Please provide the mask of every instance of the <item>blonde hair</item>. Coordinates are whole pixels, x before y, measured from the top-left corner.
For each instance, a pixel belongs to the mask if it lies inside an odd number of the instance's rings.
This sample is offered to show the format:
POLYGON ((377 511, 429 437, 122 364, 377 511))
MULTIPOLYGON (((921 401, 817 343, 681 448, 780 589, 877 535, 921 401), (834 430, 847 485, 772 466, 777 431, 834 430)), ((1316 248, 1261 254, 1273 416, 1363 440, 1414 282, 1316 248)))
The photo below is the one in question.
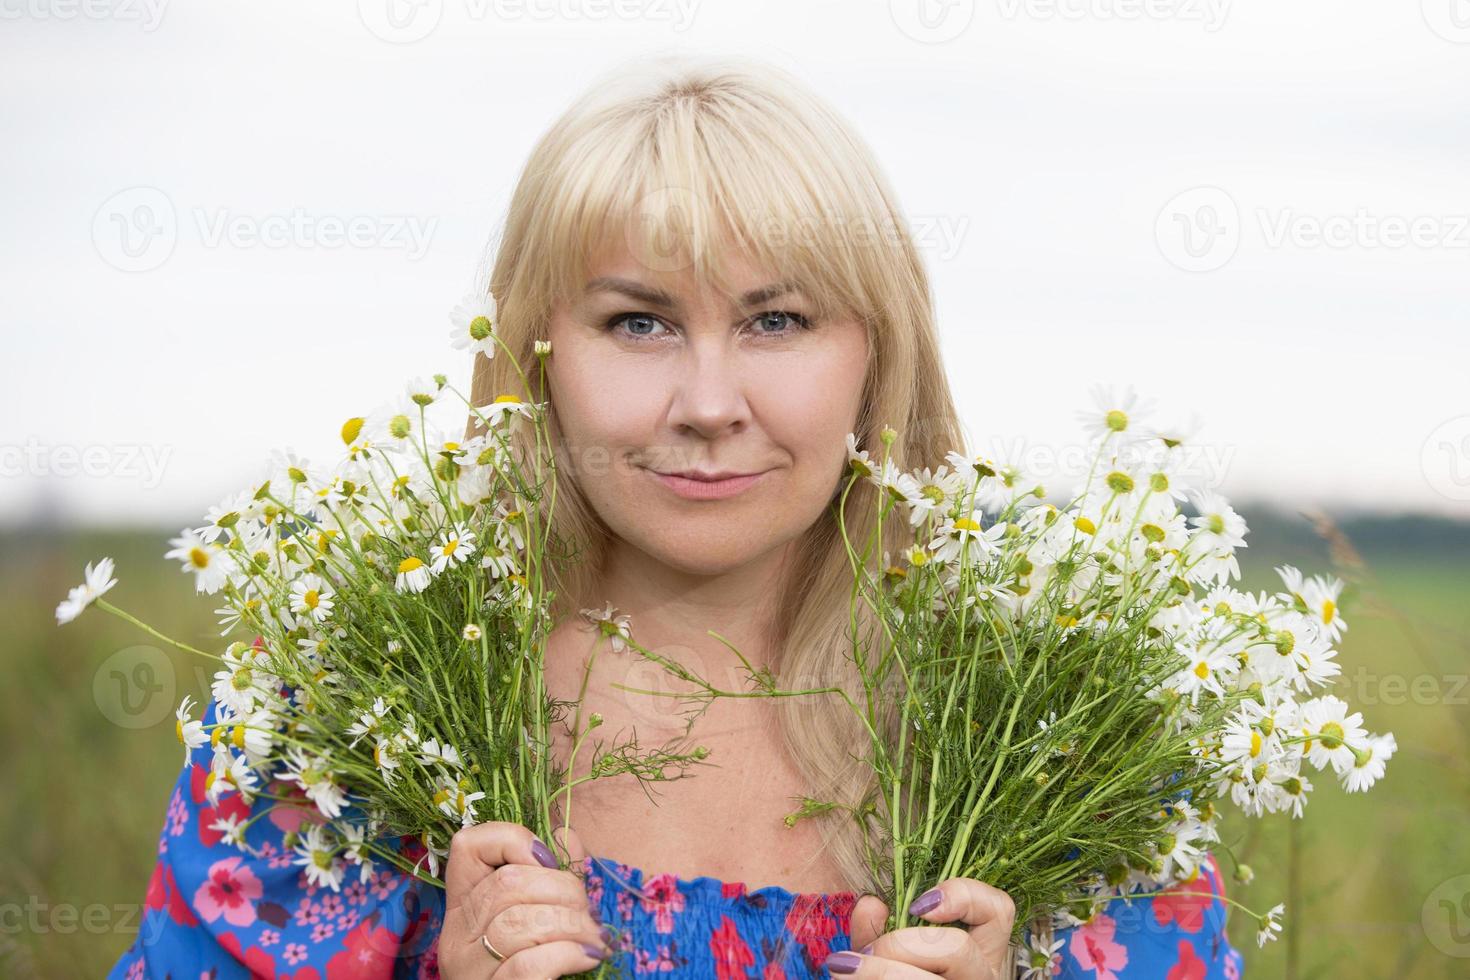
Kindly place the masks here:
MULTIPOLYGON (((488 286, 497 303, 497 332, 507 346, 492 359, 476 356, 471 394, 476 406, 525 389, 507 351, 532 381, 531 399, 551 401, 547 429, 553 448, 562 445, 555 404, 540 388, 533 344, 545 338, 553 305, 581 293, 593 261, 612 245, 625 247, 646 266, 652 280, 690 268, 706 287, 733 295, 722 254, 732 244, 764 269, 797 281, 823 314, 853 314, 867 329, 869 344, 862 407, 855 428, 859 445, 881 459, 880 429, 890 425, 900 433, 889 458, 902 470, 939 466, 948 449, 962 449, 961 430, 940 355, 928 278, 897 202, 871 153, 844 120, 785 70, 760 61, 727 58, 692 62, 675 57, 640 62, 601 79, 554 123, 531 152, 511 198, 488 286)), ((875 627, 865 606, 850 611, 852 572, 832 506, 804 534, 777 594, 792 597, 778 613, 769 638, 782 683, 789 689, 840 685, 862 704, 851 652, 853 629, 867 643, 875 627)), ((814 798, 887 811, 865 757, 869 738, 847 704, 830 696, 777 699, 783 742, 814 798)), ((553 528, 582 558, 547 569, 559 616, 601 602, 595 589, 610 534, 572 479, 559 479, 553 528)), ((887 885, 869 873, 869 848, 885 844, 839 807, 815 818, 828 852, 854 891, 876 891, 887 885)), ((864 480, 850 494, 846 510, 847 533, 859 550, 875 528, 876 488, 864 480)), ((897 559, 903 520, 885 521, 885 548, 897 559)), ((846 473, 834 473, 834 505, 846 473)))

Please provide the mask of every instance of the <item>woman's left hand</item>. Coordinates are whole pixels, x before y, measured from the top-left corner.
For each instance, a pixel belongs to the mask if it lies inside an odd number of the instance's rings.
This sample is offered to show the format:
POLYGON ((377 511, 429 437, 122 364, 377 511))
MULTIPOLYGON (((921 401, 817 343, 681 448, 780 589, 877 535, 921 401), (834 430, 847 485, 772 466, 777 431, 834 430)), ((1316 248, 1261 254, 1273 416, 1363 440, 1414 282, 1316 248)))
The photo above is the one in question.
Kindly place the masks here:
POLYGON ((960 980, 999 980, 1006 960, 1015 913, 1014 903, 1006 892, 972 878, 950 878, 921 895, 911 906, 910 913, 934 923, 962 922, 967 928, 948 926, 912 926, 881 934, 890 910, 878 896, 864 895, 856 904, 850 917, 853 952, 833 952, 823 964, 833 975, 898 980, 924 980, 936 976, 960 980))

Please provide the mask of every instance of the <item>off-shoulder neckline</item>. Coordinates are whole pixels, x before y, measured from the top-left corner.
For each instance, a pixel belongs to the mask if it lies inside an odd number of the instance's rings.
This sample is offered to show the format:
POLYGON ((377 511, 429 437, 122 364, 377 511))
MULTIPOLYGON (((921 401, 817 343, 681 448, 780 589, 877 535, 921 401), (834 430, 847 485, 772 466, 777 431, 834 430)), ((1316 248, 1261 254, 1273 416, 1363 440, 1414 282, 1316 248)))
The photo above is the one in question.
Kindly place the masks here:
POLYGON ((590 855, 583 861, 589 872, 593 870, 606 879, 616 879, 625 871, 639 884, 661 877, 671 882, 679 893, 701 895, 729 900, 733 898, 763 900, 767 903, 790 904, 857 900, 857 892, 847 890, 824 892, 797 892, 775 884, 753 887, 742 881, 726 880, 711 876, 699 875, 689 878, 667 872, 650 871, 607 857, 590 855))

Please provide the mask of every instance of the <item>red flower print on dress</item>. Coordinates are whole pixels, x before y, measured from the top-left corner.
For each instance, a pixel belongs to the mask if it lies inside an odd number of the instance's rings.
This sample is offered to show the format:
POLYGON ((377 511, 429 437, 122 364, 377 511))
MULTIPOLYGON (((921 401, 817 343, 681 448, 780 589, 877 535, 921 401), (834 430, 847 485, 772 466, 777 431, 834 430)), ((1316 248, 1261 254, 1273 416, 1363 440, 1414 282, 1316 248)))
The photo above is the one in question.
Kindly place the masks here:
POLYGON ((245 822, 250 816, 252 808, 237 791, 221 797, 217 806, 203 806, 199 812, 198 830, 200 842, 207 847, 211 847, 220 842, 224 836, 220 831, 213 829, 212 825, 218 820, 234 817, 238 822, 245 822))
POLYGON ((1187 940, 1180 939, 1178 943, 1179 960, 1168 971, 1165 980, 1206 980, 1206 964, 1198 958, 1191 943, 1187 940))
POLYGON ((375 917, 371 917, 345 936, 343 950, 332 957, 326 964, 326 980, 390 980, 398 959, 400 937, 391 930, 378 925, 375 917))
POLYGON ((145 902, 148 909, 157 910, 166 907, 171 920, 187 927, 198 926, 198 921, 189 904, 180 893, 170 864, 161 860, 156 863, 147 888, 145 902))
POLYGON ((1176 883, 1154 898, 1152 907, 1156 922, 1163 927, 1174 921, 1185 933, 1198 933, 1204 928, 1204 912, 1212 905, 1217 895, 1223 895, 1217 867, 1211 863, 1201 865, 1193 877, 1176 883))
POLYGON ((235 959, 248 969, 252 978, 274 978, 276 974, 276 964, 272 956, 256 946, 252 946, 242 951, 239 938, 234 933, 224 932, 219 935, 219 944, 235 959))
POLYGON ((213 863, 210 868, 207 879, 194 894, 194 906, 205 921, 214 922, 223 916, 226 922, 238 927, 248 926, 257 920, 255 904, 262 896, 263 889, 260 881, 248 867, 241 867, 242 857, 235 856, 213 863))
POLYGON ((830 940, 841 931, 845 931, 856 896, 841 893, 833 895, 798 894, 787 913, 785 924, 794 939, 804 946, 811 969, 817 970, 830 953, 830 940))
POLYGON ((1076 929, 1069 944, 1069 951, 1083 969, 1096 971, 1097 980, 1118 980, 1114 971, 1121 969, 1128 964, 1128 950, 1114 940, 1117 922, 1111 917, 1100 912, 1086 923, 1076 929))
POLYGON ((657 933, 673 933, 673 916, 685 909, 685 895, 677 887, 677 877, 669 873, 662 873, 645 880, 643 884, 640 904, 643 910, 653 914, 657 933))
POLYGON ((755 957, 750 947, 740 935, 734 922, 727 916, 721 915, 721 926, 712 932, 710 939, 710 948, 714 963, 717 980, 745 980, 748 976, 748 968, 754 965, 755 957))

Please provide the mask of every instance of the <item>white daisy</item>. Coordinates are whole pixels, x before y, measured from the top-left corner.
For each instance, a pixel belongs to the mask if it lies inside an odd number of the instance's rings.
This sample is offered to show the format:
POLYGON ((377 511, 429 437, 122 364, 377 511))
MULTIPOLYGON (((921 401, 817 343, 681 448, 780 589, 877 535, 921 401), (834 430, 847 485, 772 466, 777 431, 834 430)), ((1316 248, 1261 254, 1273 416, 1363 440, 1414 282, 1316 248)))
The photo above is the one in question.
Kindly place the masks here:
POLYGON ((419 593, 428 587, 432 579, 432 569, 416 556, 409 556, 399 563, 395 580, 395 588, 401 592, 419 593))
POLYGON ((467 292, 449 314, 451 346, 457 350, 483 354, 487 359, 493 358, 496 350, 494 330, 497 324, 497 302, 489 290, 467 292))
POLYGON ((324 756, 309 757, 300 747, 293 747, 288 753, 280 777, 301 787, 323 815, 332 819, 338 818, 347 802, 347 794, 336 781, 330 766, 330 760, 324 756))
POLYGON ((345 875, 345 864, 338 854, 337 846, 328 840, 324 827, 320 824, 312 824, 301 835, 301 842, 293 849, 298 856, 294 863, 303 866, 309 882, 320 887, 329 887, 334 891, 338 891, 345 875))
POLYGON ((442 573, 446 568, 456 566, 466 561, 475 551, 475 533, 462 525, 458 524, 444 531, 432 552, 433 558, 432 570, 435 575, 442 573))
POLYGON ((607 636, 614 652, 619 653, 625 652, 631 639, 631 621, 629 616, 617 614, 613 606, 609 603, 602 610, 590 609, 581 609, 580 614, 584 620, 600 630, 603 635, 607 636))
POLYGON ((861 477, 871 477, 876 471, 877 467, 866 450, 859 450, 856 443, 856 433, 849 432, 846 437, 847 456, 849 467, 861 477))
POLYGON ((196 592, 212 594, 220 589, 235 570, 231 555, 218 542, 206 542, 193 531, 186 529, 181 535, 170 540, 173 549, 165 553, 164 557, 180 560, 184 573, 192 572, 195 576, 196 592))
POLYGON ((486 424, 493 427, 513 416, 518 415, 527 419, 533 419, 535 407, 512 394, 502 394, 491 403, 475 409, 483 418, 486 424))
POLYGON ((1142 425, 1154 408, 1152 398, 1140 402, 1132 384, 1120 391, 1111 385, 1095 384, 1091 389, 1095 406, 1094 410, 1080 411, 1075 414, 1090 435, 1102 439, 1114 437, 1128 441, 1132 441, 1145 433, 1142 425))
POLYGON ((184 750, 186 764, 193 749, 209 741, 209 735, 203 731, 203 721, 191 718, 193 703, 193 696, 186 696, 176 711, 176 735, 184 750))
POLYGON ((307 574, 293 581, 291 586, 289 604, 291 611, 319 623, 326 621, 330 616, 334 605, 333 600, 334 593, 317 574, 307 574))
POLYGON ((1383 776, 1386 764, 1396 750, 1396 741, 1391 732, 1380 736, 1373 736, 1368 739, 1367 745, 1356 751, 1353 766, 1340 774, 1341 782, 1345 790, 1349 792, 1365 791, 1373 786, 1375 782, 1383 776))
POLYGON ((83 610, 116 585, 116 579, 112 577, 114 568, 113 560, 109 557, 103 557, 94 565, 90 562, 85 566, 83 583, 70 589, 67 598, 58 604, 55 613, 58 625, 67 623, 75 619, 83 610))
POLYGON ((1336 772, 1340 776, 1355 765, 1357 751, 1367 747, 1367 732, 1361 726, 1362 718, 1359 712, 1348 713, 1348 704, 1337 697, 1327 695, 1303 704, 1301 725, 1306 735, 1312 739, 1306 746, 1306 758, 1315 768, 1322 769, 1330 763, 1336 772))
POLYGON ((1280 919, 1284 913, 1284 904, 1278 903, 1260 918, 1257 936, 1258 947, 1263 947, 1267 941, 1276 939, 1282 927, 1280 919))

